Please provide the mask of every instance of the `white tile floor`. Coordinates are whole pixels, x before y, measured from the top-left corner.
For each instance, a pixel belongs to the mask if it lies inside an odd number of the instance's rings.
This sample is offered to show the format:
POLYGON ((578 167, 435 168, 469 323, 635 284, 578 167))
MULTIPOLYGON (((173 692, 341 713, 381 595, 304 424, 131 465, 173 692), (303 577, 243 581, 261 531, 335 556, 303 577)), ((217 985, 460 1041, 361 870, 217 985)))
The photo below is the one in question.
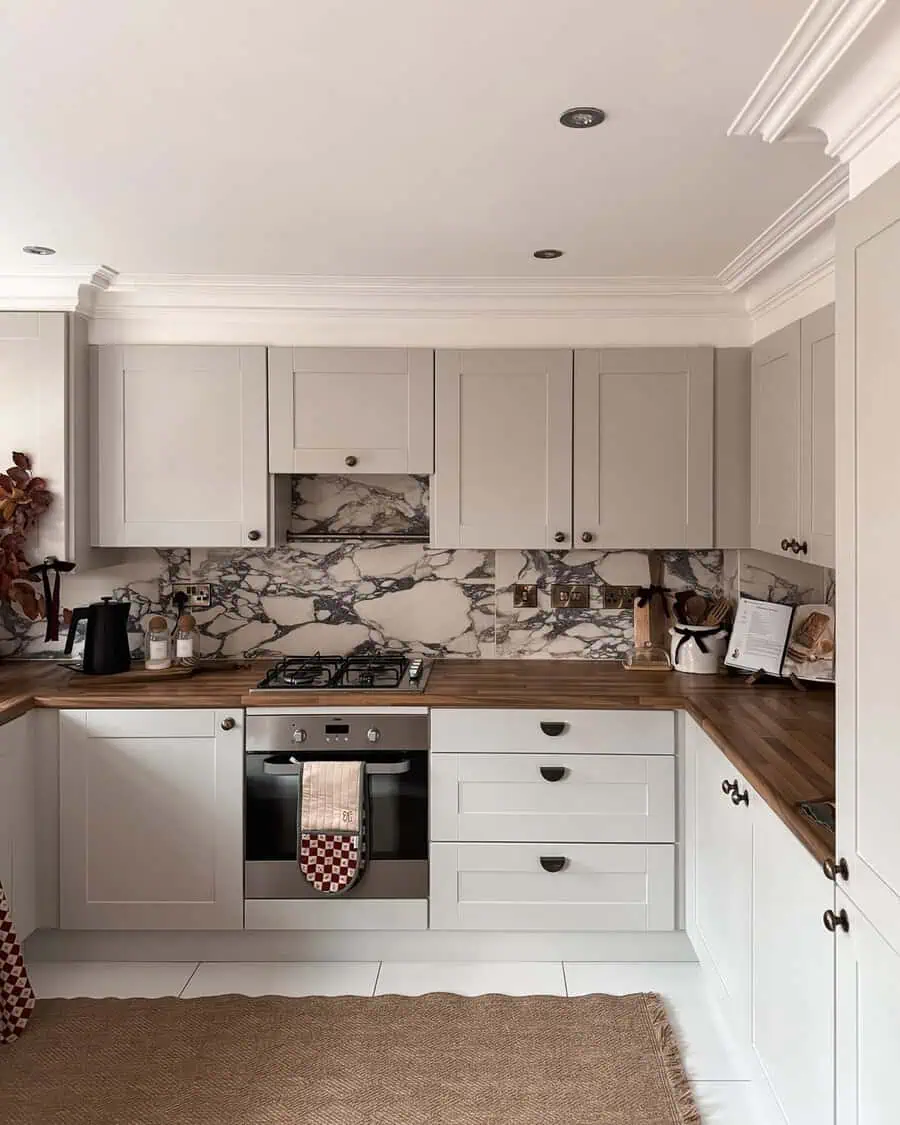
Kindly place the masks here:
POLYGON ((693 1081, 704 1125, 767 1125, 756 1103, 753 1085, 730 1046, 729 1037, 705 993, 699 965, 687 963, 458 962, 450 963, 404 962, 291 962, 42 963, 28 965, 33 985, 39 998, 85 996, 179 996, 187 998, 224 993, 302 995, 381 995, 389 993, 416 995, 431 991, 446 991, 469 995, 484 993, 578 995, 595 992, 620 993, 651 990, 663 994, 679 1034, 686 1066, 693 1081))

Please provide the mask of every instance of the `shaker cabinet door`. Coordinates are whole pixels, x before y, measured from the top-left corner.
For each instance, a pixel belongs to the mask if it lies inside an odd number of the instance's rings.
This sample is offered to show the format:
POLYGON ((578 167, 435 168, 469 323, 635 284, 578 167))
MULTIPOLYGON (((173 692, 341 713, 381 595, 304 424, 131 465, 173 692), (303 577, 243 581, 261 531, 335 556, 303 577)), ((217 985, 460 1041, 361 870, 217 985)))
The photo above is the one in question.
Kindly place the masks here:
POLYGON ((104 546, 265 546, 269 541, 266 421, 266 355, 264 347, 142 346, 105 346, 93 349, 93 412, 97 436, 93 446, 93 542, 104 546))
POLYGON ((806 561, 829 567, 834 566, 835 512, 835 358, 834 305, 828 305, 801 320, 801 520, 802 542, 807 548, 798 556, 806 561))
POLYGON ((29 739, 30 717, 26 715, 0 727, 0 882, 5 892, 18 939, 23 942, 37 926, 37 819, 35 777, 35 759, 29 739))
POLYGON ((60 926, 65 929, 241 929, 243 925, 243 722, 241 712, 204 710, 60 711, 60 926), (225 718, 237 720, 230 729, 222 729, 225 718))
POLYGON ((751 547, 778 554, 794 554, 789 547, 781 547, 782 541, 801 540, 801 325, 798 321, 754 345, 752 357, 751 422, 751 547))
POLYGON ((575 353, 574 430, 574 546, 581 547, 593 543, 602 548, 709 548, 713 546, 713 513, 714 349, 706 348, 642 348, 582 350, 575 353))
POLYGON ((840 645, 837 663, 837 853, 850 865, 846 892, 890 942, 900 943, 900 822, 895 799, 900 785, 900 757, 897 734, 900 729, 900 705, 894 657, 900 614, 891 593, 896 581, 896 560, 900 547, 900 508, 897 503, 897 483, 900 478, 900 444, 896 426, 900 403, 897 357, 900 352, 900 167, 887 174, 842 209, 837 222, 838 401, 836 415, 838 446, 838 534, 840 583, 836 624, 840 645))
POLYGON ((571 549, 572 543, 572 353, 568 351, 515 350, 438 351, 436 359, 436 426, 435 473, 432 483, 432 546, 442 547, 571 549))
POLYGON ((269 469, 273 473, 369 474, 373 473, 428 474, 433 470, 434 354, 430 349, 374 348, 279 348, 269 348, 269 469))

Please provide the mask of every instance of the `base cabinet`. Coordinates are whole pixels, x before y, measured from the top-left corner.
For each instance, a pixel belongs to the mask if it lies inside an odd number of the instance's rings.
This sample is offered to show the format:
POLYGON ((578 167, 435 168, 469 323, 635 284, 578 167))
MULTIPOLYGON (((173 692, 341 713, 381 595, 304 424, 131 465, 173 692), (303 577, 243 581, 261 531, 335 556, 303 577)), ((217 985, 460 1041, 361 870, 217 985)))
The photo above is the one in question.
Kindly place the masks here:
POLYGON ((23 941, 37 928, 38 902, 37 871, 37 827, 34 758, 29 738, 30 716, 26 715, 0 727, 0 884, 4 888, 19 941, 23 941))
POLYGON ((900 1057, 900 945, 895 947, 882 936, 839 887, 834 908, 839 917, 841 909, 846 912, 848 929, 836 934, 837 1051, 836 1062, 837 1125, 893 1125, 897 1120, 897 1070, 900 1057))
POLYGON ((834 904, 834 890, 813 858, 709 738, 692 720, 686 720, 686 928, 700 959, 709 972, 722 1012, 753 1067, 768 1083, 772 1101, 788 1125, 830 1125, 834 1120, 834 1038, 835 1034, 834 939, 823 926, 823 912, 834 904))
POLYGON ((60 712, 60 926, 65 929, 240 929, 243 925, 243 714, 210 710, 104 710, 60 712))
POLYGON ((834 892, 816 863, 764 801, 756 800, 753 807, 751 1042, 756 1056, 789 1125, 826 1125, 834 1120, 834 1045, 835 1009, 832 984, 835 970, 835 939, 823 926, 822 913, 832 906, 834 892))

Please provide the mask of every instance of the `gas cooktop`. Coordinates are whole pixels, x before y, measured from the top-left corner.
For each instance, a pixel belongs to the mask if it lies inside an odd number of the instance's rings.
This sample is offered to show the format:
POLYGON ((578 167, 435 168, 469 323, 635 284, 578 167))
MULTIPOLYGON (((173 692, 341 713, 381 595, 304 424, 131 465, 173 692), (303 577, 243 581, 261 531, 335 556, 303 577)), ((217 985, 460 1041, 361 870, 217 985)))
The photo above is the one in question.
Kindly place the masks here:
POLYGON ((332 656, 317 654, 310 656, 285 658, 272 667, 253 691, 257 692, 342 690, 423 692, 431 669, 431 660, 394 653, 372 653, 332 656))

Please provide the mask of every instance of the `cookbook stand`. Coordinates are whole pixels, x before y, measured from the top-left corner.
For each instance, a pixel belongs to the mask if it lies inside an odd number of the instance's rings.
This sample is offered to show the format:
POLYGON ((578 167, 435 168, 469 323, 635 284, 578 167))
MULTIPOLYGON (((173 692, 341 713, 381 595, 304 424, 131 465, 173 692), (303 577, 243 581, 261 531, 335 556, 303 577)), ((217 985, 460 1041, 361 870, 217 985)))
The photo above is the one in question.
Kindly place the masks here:
POLYGON ((746 676, 744 681, 749 687, 761 682, 773 680, 780 682, 788 681, 797 691, 804 692, 808 690, 805 684, 792 672, 785 676, 779 676, 759 669, 746 676))

